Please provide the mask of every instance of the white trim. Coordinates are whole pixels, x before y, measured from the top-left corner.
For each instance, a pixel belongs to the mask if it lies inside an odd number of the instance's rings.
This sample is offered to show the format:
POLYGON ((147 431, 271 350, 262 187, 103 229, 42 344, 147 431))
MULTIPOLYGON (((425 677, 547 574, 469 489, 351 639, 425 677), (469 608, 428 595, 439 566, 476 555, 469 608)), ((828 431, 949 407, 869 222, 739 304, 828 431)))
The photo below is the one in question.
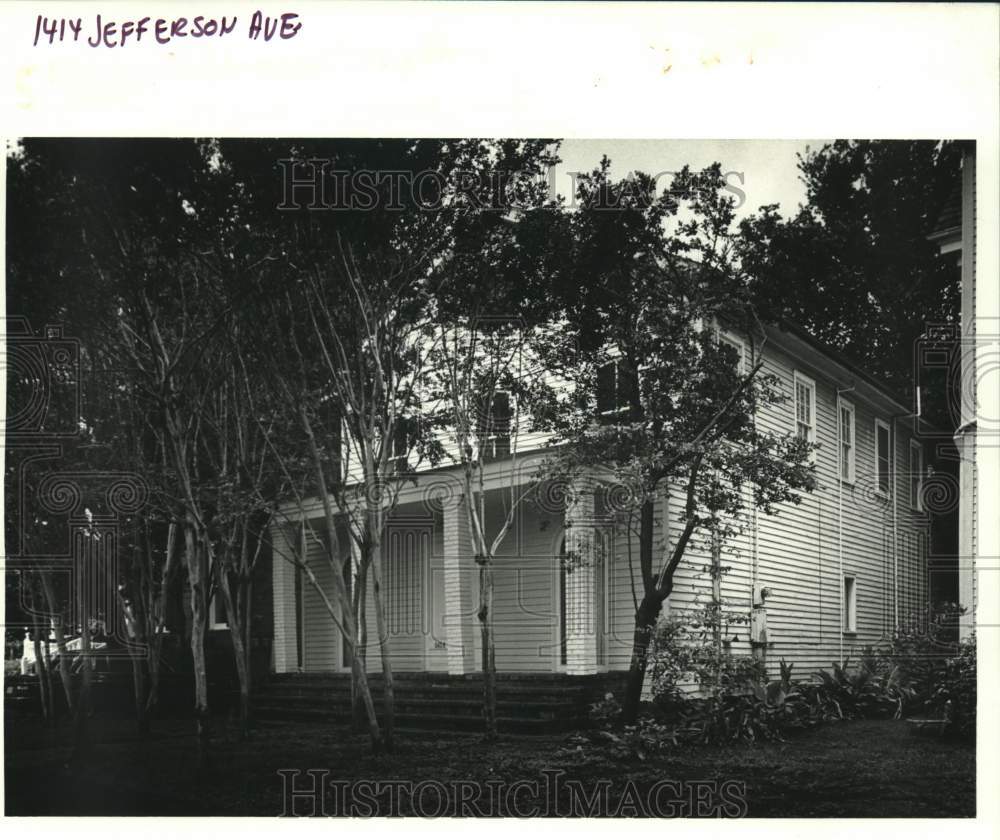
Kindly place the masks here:
POLYGON ((838 397, 837 414, 837 439, 838 443, 837 470, 838 477, 842 482, 852 485, 856 482, 857 436, 856 410, 853 403, 838 397), (847 475, 843 475, 843 451, 844 447, 842 414, 846 411, 850 416, 850 449, 848 457, 847 475))
POLYGON ((892 433, 889 424, 877 416, 874 420, 875 437, 874 442, 874 489, 876 494, 884 498, 891 498, 893 489, 894 477, 894 466, 892 433), (879 429, 884 429, 886 433, 888 450, 887 454, 888 466, 888 492, 882 489, 880 481, 879 462, 879 429))
POLYGON ((923 449, 918 441, 911 439, 909 443, 908 484, 909 503, 912 510, 922 512, 923 477, 923 449), (916 478, 917 486, 917 491, 914 495, 914 478, 916 478), (914 469, 914 453, 916 453, 917 459, 916 469, 914 469))
POLYGON ((213 596, 209 603, 208 614, 209 621, 208 625, 208 629, 213 630, 228 630, 229 626, 227 621, 220 622, 216 621, 216 607, 217 605, 224 610, 224 605, 218 592, 216 592, 213 596))
POLYGON ((857 577, 853 574, 844 574, 842 580, 842 608, 841 620, 843 633, 857 633, 857 577))

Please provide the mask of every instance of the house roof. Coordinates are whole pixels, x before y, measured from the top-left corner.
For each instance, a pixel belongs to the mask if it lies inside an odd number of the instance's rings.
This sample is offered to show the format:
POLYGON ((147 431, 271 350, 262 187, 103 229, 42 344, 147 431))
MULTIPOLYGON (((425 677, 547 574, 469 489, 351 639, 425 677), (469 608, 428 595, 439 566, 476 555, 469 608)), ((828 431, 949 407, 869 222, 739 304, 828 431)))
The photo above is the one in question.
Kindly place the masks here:
MULTIPOLYGON (((775 326, 783 332, 788 334, 827 358, 850 373, 890 402, 904 414, 909 414, 912 410, 912 401, 880 378, 870 373, 859 363, 837 349, 815 337, 802 325, 788 319, 781 319, 775 326)), ((943 431, 922 417, 921 422, 934 431, 943 431)))

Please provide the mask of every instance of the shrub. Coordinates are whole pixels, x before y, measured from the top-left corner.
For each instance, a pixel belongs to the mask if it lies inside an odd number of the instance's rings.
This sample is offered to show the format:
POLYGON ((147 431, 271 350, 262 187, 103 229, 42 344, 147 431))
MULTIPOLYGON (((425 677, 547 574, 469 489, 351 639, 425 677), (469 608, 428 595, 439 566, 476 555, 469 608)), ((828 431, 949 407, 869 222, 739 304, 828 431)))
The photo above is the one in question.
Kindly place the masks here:
POLYGON ((590 709, 590 717, 593 722, 604 728, 608 728, 620 718, 622 709, 620 703, 617 701, 612 692, 607 692, 602 700, 591 704, 590 709))
POLYGON ((747 692, 750 685, 766 680, 766 671, 762 663, 752 657, 732 655, 724 650, 718 651, 713 638, 713 621, 717 620, 710 609, 671 616, 658 625, 649 657, 649 663, 654 701, 662 709, 670 709, 686 701, 685 686, 695 687, 715 693, 747 692))
POLYGON ((976 641, 974 636, 959 644, 957 654, 947 660, 943 669, 936 679, 931 696, 927 703, 928 708, 937 716, 949 718, 949 731, 959 737, 971 740, 975 738, 976 728, 977 682, 977 668, 976 641))
POLYGON ((854 671, 849 670, 849 661, 845 660, 842 666, 834 662, 832 672, 821 670, 816 675, 821 681, 825 698, 834 701, 842 716, 848 718, 860 718, 901 717, 906 703, 913 695, 913 690, 904 684, 902 672, 898 665, 887 670, 883 668, 873 671, 871 660, 865 661, 854 671))

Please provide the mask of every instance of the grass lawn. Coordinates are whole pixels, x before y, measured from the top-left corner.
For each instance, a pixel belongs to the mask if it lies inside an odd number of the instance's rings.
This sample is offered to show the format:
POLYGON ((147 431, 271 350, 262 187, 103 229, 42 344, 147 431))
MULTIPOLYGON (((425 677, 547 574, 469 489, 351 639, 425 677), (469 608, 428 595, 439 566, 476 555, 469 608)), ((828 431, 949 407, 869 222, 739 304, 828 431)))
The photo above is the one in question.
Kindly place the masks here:
MULTIPOLYGON (((728 803, 721 815, 760 817, 958 817, 975 815, 975 755, 973 747, 911 735, 902 721, 860 721, 829 725, 790 741, 752 746, 682 748, 671 754, 646 760, 620 758, 599 745, 579 747, 566 735, 504 738, 489 748, 474 736, 402 734, 394 756, 372 756, 364 738, 309 723, 257 729, 249 742, 237 743, 219 727, 208 762, 199 766, 190 722, 158 721, 149 740, 137 741, 129 723, 93 720, 95 746, 86 763, 74 769, 66 768, 68 727, 50 732, 33 720, 6 721, 6 814, 11 815, 280 815, 285 797, 279 769, 328 769, 325 813, 344 813, 333 780, 434 780, 418 788, 355 790, 356 815, 397 812, 438 815, 443 783, 469 779, 469 785, 444 792, 448 813, 568 815, 605 784, 606 799, 596 798, 596 813, 697 816, 699 802, 728 803), (488 786, 490 780, 526 780, 520 787, 488 786), (635 808, 634 795, 648 804, 635 808), (557 782, 552 771, 565 771, 557 782)), ((297 802, 298 813, 312 809, 309 799, 297 802)), ((310 786, 312 777, 300 774, 297 786, 310 786)))

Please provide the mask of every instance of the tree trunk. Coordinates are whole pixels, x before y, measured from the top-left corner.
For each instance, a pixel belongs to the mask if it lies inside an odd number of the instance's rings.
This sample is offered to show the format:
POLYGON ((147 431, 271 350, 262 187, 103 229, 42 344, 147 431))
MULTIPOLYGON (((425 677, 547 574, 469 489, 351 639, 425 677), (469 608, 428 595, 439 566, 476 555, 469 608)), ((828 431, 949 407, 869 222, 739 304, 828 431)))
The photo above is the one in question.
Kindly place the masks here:
POLYGON ((188 521, 185 525, 185 544, 190 592, 191 618, 191 647, 194 676, 196 725, 200 752, 203 754, 207 746, 210 725, 205 647, 207 616, 207 595, 206 588, 208 580, 206 547, 203 538, 197 532, 195 523, 188 521))
POLYGON ((385 748, 390 753, 394 748, 394 689, 388 630, 384 606, 382 586, 381 553, 377 544, 373 549, 373 556, 370 562, 373 578, 373 587, 377 629, 383 678, 384 721, 382 729, 385 748))
MULTIPOLYGON (((89 719, 91 712, 92 663, 91 658, 90 627, 90 618, 86 603, 81 611, 82 628, 80 654, 81 664, 81 688, 76 704, 74 724, 74 743, 70 761, 76 763, 84 759, 89 751, 89 719)), ((85 597, 82 593, 80 597, 82 601, 85 597)))
MULTIPOLYGON (((368 636, 366 607, 367 587, 367 567, 363 561, 359 566, 353 597, 355 615, 357 616, 357 624, 354 629, 357 634, 358 641, 356 654, 361 664, 362 670, 366 671, 367 667, 366 659, 368 636)), ((363 731, 366 723, 365 703, 352 667, 352 682, 353 716, 354 724, 358 731, 363 731)))
POLYGON ((249 679, 245 640, 243 636, 243 623, 233 600, 227 571, 223 565, 218 575, 219 593, 222 595, 232 642, 239 687, 239 724, 240 740, 246 740, 249 734, 250 701, 249 696, 249 679))
POLYGON ((626 685, 622 716, 624 724, 632 724, 636 723, 648 662, 649 648, 657 620, 660 614, 663 602, 658 596, 647 594, 642 600, 636 613, 632 653, 626 685))
POLYGON ((160 676, 160 661, 163 636, 161 628, 157 628, 149 649, 148 658, 149 691, 146 696, 146 706, 144 714, 147 722, 151 719, 158 704, 160 676))
POLYGON ((51 647, 49 636, 49 628, 46 626, 42 647, 42 655, 44 663, 46 688, 51 713, 53 721, 57 720, 58 715, 56 695, 52 670, 51 647))
POLYGON ((50 686, 46 679, 46 667, 42 655, 42 649, 39 637, 40 635, 39 625, 36 623, 34 628, 32 644, 35 657, 35 669, 39 684, 39 692, 43 718, 48 723, 52 721, 51 698, 50 686))
POLYGON ((140 736, 146 736, 149 732, 148 707, 148 700, 145 673, 145 667, 147 656, 136 651, 130 650, 130 656, 132 668, 135 710, 137 731, 140 736))
POLYGON ((62 613, 57 611, 54 588, 49 572, 43 571, 40 576, 48 611, 53 618, 52 624, 59 656, 59 664, 60 678, 67 703, 67 708, 71 718, 75 717, 76 706, 71 667, 71 660, 67 649, 62 620, 62 613))
POLYGON ((484 703, 483 708, 485 741, 492 742, 496 741, 498 736, 497 715, 497 700, 495 654, 495 641, 493 631, 493 608, 494 594, 492 566, 492 558, 484 558, 480 573, 480 607, 477 615, 480 620, 484 690, 484 703))
POLYGON ((248 698, 252 695, 253 687, 252 656, 252 588, 252 572, 248 572, 245 578, 240 579, 241 586, 243 629, 243 637, 245 641, 245 658, 246 686, 248 698))

